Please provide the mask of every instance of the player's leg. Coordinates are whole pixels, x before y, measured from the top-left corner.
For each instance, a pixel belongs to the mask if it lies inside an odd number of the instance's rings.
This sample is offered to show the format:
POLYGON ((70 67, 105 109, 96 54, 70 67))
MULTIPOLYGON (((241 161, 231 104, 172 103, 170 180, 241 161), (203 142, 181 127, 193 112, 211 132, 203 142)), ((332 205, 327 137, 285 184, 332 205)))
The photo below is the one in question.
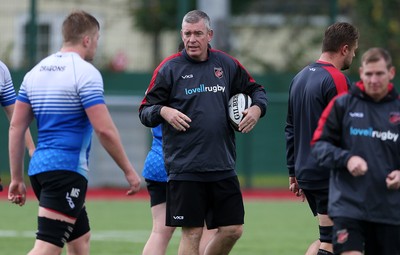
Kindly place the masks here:
POLYGON ((67 239, 72 232, 75 220, 57 212, 49 210, 43 207, 39 207, 38 225, 38 229, 34 246, 28 255, 54 255, 61 254, 62 249, 67 239))
POLYGON ((332 240, 333 242, 334 254, 341 255, 363 255, 365 237, 366 227, 365 223, 354 219, 338 217, 333 219, 334 224, 333 231, 333 236, 332 240))
MULTIPOLYGON (((306 197, 306 200, 311 210, 314 217, 318 216, 317 215, 317 208, 316 201, 311 191, 310 191, 303 189, 304 196, 306 197)), ((306 255, 317 255, 321 244, 320 239, 316 240, 312 243, 309 246, 305 254, 306 255)))
POLYGON ((200 240, 202 235, 203 227, 182 227, 182 234, 180 243, 178 251, 178 255, 188 255, 186 254, 195 255, 199 255, 199 250, 200 240))
POLYGON ((56 255, 61 254, 62 248, 59 247, 55 245, 52 245, 47 242, 39 240, 36 240, 34 244, 34 246, 29 252, 27 255, 56 255))
POLYGON ((87 181, 82 175, 68 171, 52 171, 31 176, 31 185, 39 201, 38 224, 38 229, 34 246, 28 255, 41 255, 60 254, 64 245, 70 237, 73 231, 76 220, 83 207, 87 186, 87 181))
POLYGON ((162 255, 166 253, 167 247, 175 229, 175 227, 166 226, 165 220, 166 220, 166 182, 159 182, 148 180, 146 178, 147 189, 150 196, 150 201, 152 217, 153 225, 151 233, 149 238, 145 245, 143 250, 142 255, 162 255))
POLYGON ((328 255, 333 254, 332 235, 333 226, 333 222, 329 217, 327 214, 318 214, 319 225, 320 239, 320 245, 319 250, 317 254, 320 255, 328 255))
POLYGON ((87 233, 67 243, 67 255, 85 255, 90 254, 90 240, 91 234, 92 233, 88 232, 87 233))
POLYGON ((321 243, 320 240, 316 240, 312 243, 311 243, 306 252, 305 255, 314 255, 318 254, 318 253, 320 246, 321 243))
POLYGON ((310 245, 306 254, 324 255, 329 255, 333 254, 332 237, 333 222, 327 214, 328 202, 328 195, 329 191, 328 189, 318 190, 307 190, 303 189, 304 194, 306 198, 310 208, 314 216, 317 216, 318 220, 318 225, 320 237, 319 238, 319 242, 315 241, 310 245), (316 245, 319 243, 318 250, 316 245))
POLYGON ((242 195, 240 189, 238 178, 235 176, 215 182, 209 183, 209 195, 211 206, 209 213, 208 211, 206 220, 208 228, 218 228, 217 232, 207 246, 204 253, 208 255, 215 254, 229 254, 229 253, 237 241, 241 236, 243 232, 244 216, 244 208, 242 195))
POLYGON ((159 204, 151 207, 152 217, 153 221, 153 225, 151 233, 149 238, 143 250, 142 255, 162 255, 166 253, 166 249, 173 234, 176 227, 170 227, 165 225, 166 202, 159 204))
POLYGON ((201 238, 199 248, 199 253, 200 255, 204 255, 205 254, 205 250, 209 242, 213 239, 215 234, 216 234, 217 230, 218 229, 207 229, 206 225, 205 227, 204 225, 203 230, 202 236, 201 238))
POLYGON ((91 237, 90 230, 89 221, 86 210, 86 207, 83 207, 74 225, 74 229, 67 243, 67 255, 88 255, 90 252, 90 235, 91 237))
POLYGON ((214 237, 208 244, 206 247, 204 254, 207 255, 217 254, 222 255, 226 255, 230 252, 237 241, 241 236, 243 232, 243 225, 231 225, 229 226, 223 226, 219 227, 217 232, 214 237))

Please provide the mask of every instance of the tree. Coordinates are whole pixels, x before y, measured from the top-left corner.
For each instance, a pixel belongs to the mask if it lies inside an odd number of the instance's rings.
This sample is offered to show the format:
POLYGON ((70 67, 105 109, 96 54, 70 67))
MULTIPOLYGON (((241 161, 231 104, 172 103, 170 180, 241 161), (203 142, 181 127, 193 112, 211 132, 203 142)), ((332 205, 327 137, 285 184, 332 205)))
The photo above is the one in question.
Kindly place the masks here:
MULTIPOLYGON (((152 41, 153 67, 157 66, 161 60, 161 54, 160 50, 161 40, 161 33, 164 31, 168 31, 177 30, 180 25, 181 19, 183 17, 178 17, 179 11, 179 5, 181 1, 177 0, 130 0, 130 2, 139 2, 138 6, 130 4, 132 5, 131 12, 135 26, 145 33, 151 35, 152 41)), ((188 0, 187 5, 190 9, 194 9, 195 5, 195 0, 188 0)))
POLYGON ((360 54, 356 57, 359 59, 364 51, 371 47, 381 47, 387 49, 393 57, 393 65, 400 68, 400 58, 394 56, 400 56, 400 21, 398 17, 398 11, 400 8, 400 0, 339 0, 340 7, 352 10, 350 13, 351 18, 360 31, 359 50, 360 54))

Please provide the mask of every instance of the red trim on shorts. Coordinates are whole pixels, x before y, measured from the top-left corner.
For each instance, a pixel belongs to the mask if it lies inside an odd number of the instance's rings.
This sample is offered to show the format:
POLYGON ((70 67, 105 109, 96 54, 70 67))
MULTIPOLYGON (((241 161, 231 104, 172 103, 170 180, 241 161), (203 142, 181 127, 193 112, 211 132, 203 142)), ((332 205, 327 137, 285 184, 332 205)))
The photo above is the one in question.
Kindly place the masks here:
POLYGON ((72 217, 70 216, 55 210, 47 208, 41 206, 38 208, 42 208, 48 211, 61 215, 75 221, 78 219, 74 217, 72 217))

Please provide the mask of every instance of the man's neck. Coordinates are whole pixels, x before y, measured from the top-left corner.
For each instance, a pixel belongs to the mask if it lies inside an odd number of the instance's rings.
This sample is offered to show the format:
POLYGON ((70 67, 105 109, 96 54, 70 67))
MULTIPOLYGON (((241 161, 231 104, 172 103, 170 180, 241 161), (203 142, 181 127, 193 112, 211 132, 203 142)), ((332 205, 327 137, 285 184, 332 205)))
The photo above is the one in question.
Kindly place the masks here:
POLYGON ((323 52, 325 53, 322 53, 319 59, 319 61, 321 61, 326 62, 331 64, 336 68, 340 70, 341 70, 342 66, 342 61, 339 59, 338 58, 336 53, 327 52, 323 52))
POLYGON ((83 50, 76 46, 63 45, 60 51, 61 52, 65 53, 68 52, 72 52, 76 53, 83 59, 85 59, 84 56, 83 50))

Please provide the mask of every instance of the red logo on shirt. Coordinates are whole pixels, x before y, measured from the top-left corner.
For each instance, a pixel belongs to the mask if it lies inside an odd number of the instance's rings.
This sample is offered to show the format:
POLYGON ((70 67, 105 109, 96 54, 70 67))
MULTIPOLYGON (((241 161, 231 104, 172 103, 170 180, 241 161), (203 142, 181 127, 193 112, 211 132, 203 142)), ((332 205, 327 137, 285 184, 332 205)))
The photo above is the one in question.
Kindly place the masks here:
POLYGON ((223 72, 222 68, 218 67, 220 68, 214 67, 214 73, 217 78, 221 79, 223 76, 223 72))
POLYGON ((337 243, 341 244, 345 243, 348 239, 349 232, 348 234, 347 229, 344 229, 342 230, 337 231, 337 243))
POLYGON ((390 113, 389 122, 395 125, 400 124, 400 113, 398 112, 392 112, 390 113))

